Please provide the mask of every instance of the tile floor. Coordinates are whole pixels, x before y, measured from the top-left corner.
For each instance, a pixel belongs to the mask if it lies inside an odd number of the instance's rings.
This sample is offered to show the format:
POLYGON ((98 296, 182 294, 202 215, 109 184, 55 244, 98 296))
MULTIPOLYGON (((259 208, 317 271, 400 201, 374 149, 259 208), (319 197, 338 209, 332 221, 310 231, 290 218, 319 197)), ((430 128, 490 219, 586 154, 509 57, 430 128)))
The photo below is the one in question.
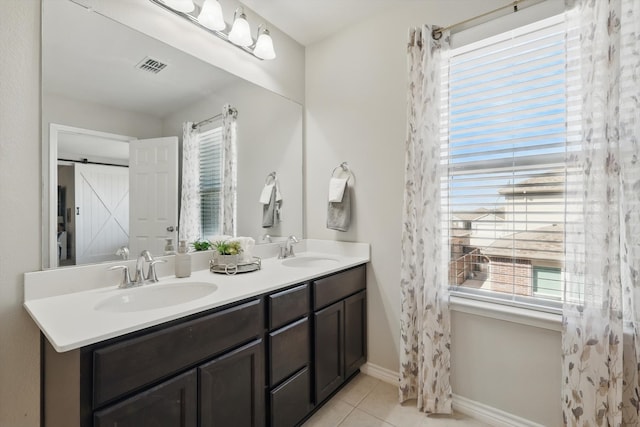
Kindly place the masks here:
POLYGON ((361 373, 348 384, 306 422, 302 427, 466 427, 489 427, 489 425, 460 414, 455 414, 451 416, 427 416, 416 409, 414 401, 410 401, 402 405, 398 403, 398 392, 397 387, 361 373))

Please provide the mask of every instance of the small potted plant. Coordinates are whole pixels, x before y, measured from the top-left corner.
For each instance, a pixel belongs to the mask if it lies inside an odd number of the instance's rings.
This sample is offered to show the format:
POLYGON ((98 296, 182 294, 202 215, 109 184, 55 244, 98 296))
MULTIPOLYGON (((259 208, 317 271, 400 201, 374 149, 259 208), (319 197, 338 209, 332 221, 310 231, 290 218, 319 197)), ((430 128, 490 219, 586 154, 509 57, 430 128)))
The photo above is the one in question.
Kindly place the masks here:
POLYGON ((195 251, 204 251, 208 250, 212 248, 212 243, 207 240, 199 240, 192 243, 193 248, 194 246, 195 251))
POLYGON ((217 253, 216 258, 217 264, 224 265, 237 265, 240 259, 240 255, 242 251, 240 243, 236 241, 218 241, 213 243, 213 247, 214 247, 217 253))

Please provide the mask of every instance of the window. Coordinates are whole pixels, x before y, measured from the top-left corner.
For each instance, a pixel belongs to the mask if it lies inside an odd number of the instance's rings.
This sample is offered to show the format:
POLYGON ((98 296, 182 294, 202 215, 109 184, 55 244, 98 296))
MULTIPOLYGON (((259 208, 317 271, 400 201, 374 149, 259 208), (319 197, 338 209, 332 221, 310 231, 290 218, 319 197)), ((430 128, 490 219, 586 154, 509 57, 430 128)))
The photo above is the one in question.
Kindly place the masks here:
POLYGON ((203 236, 209 236, 221 234, 222 221, 221 216, 221 208, 223 177, 223 155, 222 126, 200 133, 200 188, 201 210, 201 227, 203 236))
POLYGON ((534 295, 548 296, 553 297, 560 298, 562 291, 561 283, 562 278, 561 276, 562 272, 560 268, 540 267, 534 267, 533 272, 533 289, 534 295))
POLYGON ((443 161, 448 165, 448 174, 443 179, 443 204, 446 213, 442 229, 450 246, 449 280, 452 290, 503 301, 543 304, 559 301, 562 293, 559 285, 563 265, 565 206, 565 163, 568 113, 566 97, 567 77, 565 66, 567 55, 566 29, 561 15, 465 46, 451 50, 448 65, 443 70, 443 98, 441 125, 443 161))

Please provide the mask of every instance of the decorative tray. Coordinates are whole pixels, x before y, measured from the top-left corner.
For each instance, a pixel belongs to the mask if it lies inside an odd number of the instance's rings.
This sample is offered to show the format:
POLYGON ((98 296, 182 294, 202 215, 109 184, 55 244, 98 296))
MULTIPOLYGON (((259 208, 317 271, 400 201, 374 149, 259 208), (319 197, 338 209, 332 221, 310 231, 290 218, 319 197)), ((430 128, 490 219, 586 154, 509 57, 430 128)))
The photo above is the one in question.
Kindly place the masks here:
POLYGON ((236 264, 231 263, 227 264, 221 264, 217 263, 216 259, 211 259, 209 262, 211 272, 221 274, 234 275, 238 273, 246 273, 262 269, 261 268, 261 258, 257 257, 252 257, 252 261, 244 262, 240 262, 236 264))

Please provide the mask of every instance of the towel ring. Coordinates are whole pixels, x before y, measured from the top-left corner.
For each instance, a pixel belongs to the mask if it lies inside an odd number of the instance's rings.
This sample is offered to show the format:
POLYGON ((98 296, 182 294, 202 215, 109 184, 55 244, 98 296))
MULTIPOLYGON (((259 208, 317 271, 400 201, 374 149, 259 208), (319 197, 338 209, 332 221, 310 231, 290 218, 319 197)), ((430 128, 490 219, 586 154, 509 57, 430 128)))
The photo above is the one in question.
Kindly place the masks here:
POLYGON ((335 175, 336 171, 340 171, 347 174, 347 184, 351 179, 352 183, 355 183, 355 176, 351 170, 350 169, 347 162, 342 162, 340 165, 334 168, 331 175, 332 177, 336 177, 335 175))
POLYGON ((269 180, 272 179, 274 184, 276 182, 277 178, 276 172, 275 171, 268 174, 265 180, 265 185, 269 184, 269 180))

